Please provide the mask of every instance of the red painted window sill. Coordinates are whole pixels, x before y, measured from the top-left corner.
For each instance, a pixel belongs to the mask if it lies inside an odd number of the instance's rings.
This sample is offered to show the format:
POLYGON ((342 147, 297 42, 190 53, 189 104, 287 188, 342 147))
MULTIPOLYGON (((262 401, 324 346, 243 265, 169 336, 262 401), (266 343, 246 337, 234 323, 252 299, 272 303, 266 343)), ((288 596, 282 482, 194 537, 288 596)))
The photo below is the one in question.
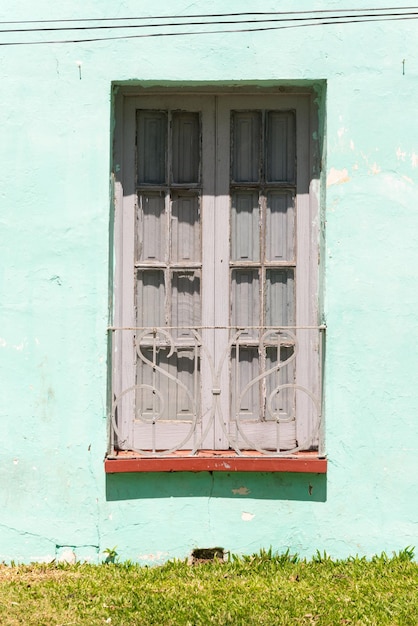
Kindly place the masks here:
POLYGON ((158 472, 175 472, 179 471, 198 472, 202 471, 245 472, 282 472, 315 473, 325 474, 327 470, 327 459, 319 458, 316 453, 299 453, 290 457, 270 457, 248 452, 241 456, 234 455, 232 451, 223 451, 217 452, 206 450, 192 456, 182 456, 178 453, 159 458, 144 456, 136 456, 131 452, 125 450, 105 459, 105 472, 110 474, 117 473, 158 472))

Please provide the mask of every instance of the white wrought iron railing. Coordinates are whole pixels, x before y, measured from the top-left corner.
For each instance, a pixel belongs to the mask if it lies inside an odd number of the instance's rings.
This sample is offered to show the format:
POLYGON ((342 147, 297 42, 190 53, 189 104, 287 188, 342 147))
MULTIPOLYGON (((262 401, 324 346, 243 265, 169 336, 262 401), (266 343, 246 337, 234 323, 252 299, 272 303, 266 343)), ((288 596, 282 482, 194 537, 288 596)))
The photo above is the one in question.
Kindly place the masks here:
POLYGON ((256 327, 142 327, 110 328, 112 351, 112 397, 110 413, 110 457, 124 450, 126 455, 160 457, 175 453, 191 457, 206 450, 229 450, 231 454, 246 455, 290 456, 305 451, 317 451, 320 456, 324 455, 322 429, 322 378, 325 336, 325 325, 318 326, 256 327))

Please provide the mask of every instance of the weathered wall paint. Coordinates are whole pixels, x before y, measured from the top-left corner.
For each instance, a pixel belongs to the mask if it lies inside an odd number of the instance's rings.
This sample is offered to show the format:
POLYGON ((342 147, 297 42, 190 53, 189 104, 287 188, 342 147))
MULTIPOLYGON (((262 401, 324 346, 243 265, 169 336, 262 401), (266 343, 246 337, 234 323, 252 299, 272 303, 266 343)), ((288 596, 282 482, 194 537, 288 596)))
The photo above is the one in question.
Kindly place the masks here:
MULTIPOLYGON (((120 557, 155 563, 173 557, 185 557, 195 547, 223 546, 228 550, 247 553, 266 546, 311 555, 319 548, 338 558, 352 553, 369 554, 418 544, 417 462, 418 434, 417 363, 415 345, 418 316, 417 263, 418 235, 418 130, 415 117, 418 98, 417 22, 411 20, 243 33, 70 44, 0 47, 1 103, 0 111, 1 285, 1 477, 0 559, 26 561, 66 557, 101 561, 104 548, 116 546, 120 557), (312 81, 327 80, 326 125, 326 161, 321 192, 326 230, 324 249, 324 314, 328 325, 325 392, 329 475, 213 474, 166 474, 105 476, 107 363, 109 192, 112 81, 225 81, 312 81)), ((118 17, 139 15, 138 2, 62 2, 52 6, 46 1, 13 3, 6 0, 0 8, 0 20, 118 17)), ((149 10, 155 15, 233 11, 237 6, 220 0, 207 3, 155 0, 149 10)), ((241 0, 239 11, 342 8, 338 2, 266 2, 241 0)), ((37 39, 38 35, 1 35, 1 41, 37 39)), ((43 33, 42 38, 57 39, 57 33, 43 33)))

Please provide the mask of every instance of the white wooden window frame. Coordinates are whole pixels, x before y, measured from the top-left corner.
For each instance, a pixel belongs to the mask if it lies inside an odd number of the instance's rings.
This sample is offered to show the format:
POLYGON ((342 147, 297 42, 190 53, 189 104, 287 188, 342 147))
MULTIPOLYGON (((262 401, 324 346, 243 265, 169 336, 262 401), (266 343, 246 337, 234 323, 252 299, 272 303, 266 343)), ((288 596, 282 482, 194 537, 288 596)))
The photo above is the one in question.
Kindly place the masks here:
MULTIPOLYGON (((318 411, 312 409, 312 397, 317 398, 320 408, 320 335, 314 331, 318 328, 318 217, 317 186, 313 174, 314 134, 318 127, 311 92, 285 94, 272 90, 262 92, 181 93, 168 92, 132 94, 119 94, 116 106, 116 125, 114 159, 115 172, 114 281, 114 306, 112 358, 112 398, 117 400, 116 415, 113 402, 113 425, 117 427, 117 435, 112 434, 112 446, 129 450, 142 449, 136 440, 134 406, 124 391, 135 386, 135 343, 136 327, 134 278, 137 188, 136 183, 136 113, 137 109, 200 111, 203 149, 202 212, 201 336, 212 355, 214 363, 219 363, 229 339, 230 235, 227 225, 230 213, 230 111, 263 110, 296 111, 296 194, 297 198, 296 243, 297 266, 295 330, 299 345, 296 374, 296 385, 310 391, 311 396, 302 394, 298 400, 299 410, 304 416, 297 421, 297 441, 310 443, 301 449, 314 449, 318 443, 318 411), (313 329, 313 335, 303 329, 313 329)), ((221 376, 222 388, 217 399, 219 414, 224 417, 224 426, 216 418, 199 447, 206 449, 228 450, 231 446, 229 436, 230 392, 230 376, 221 376)), ((211 411, 214 391, 208 364, 202 363, 202 380, 199 434, 204 433, 211 411)), ((170 448, 170 435, 157 445, 158 450, 170 448)), ((192 447, 188 441, 186 451, 192 447)))

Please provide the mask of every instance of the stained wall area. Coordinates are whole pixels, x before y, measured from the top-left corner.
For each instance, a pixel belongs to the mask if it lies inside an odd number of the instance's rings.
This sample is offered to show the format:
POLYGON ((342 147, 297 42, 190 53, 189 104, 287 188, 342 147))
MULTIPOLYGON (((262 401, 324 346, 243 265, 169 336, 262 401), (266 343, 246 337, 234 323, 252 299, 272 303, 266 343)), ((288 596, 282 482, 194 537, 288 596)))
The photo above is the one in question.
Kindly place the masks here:
MULTIPOLYGON (((188 555, 193 548, 219 545, 232 552, 247 553, 270 547, 310 556, 318 549, 336 557, 401 549, 418 543, 416 457, 418 435, 417 359, 415 345, 418 316, 418 210, 418 130, 415 119, 418 96, 417 20, 393 20, 329 24, 274 30, 27 45, 0 45, 0 127, 1 281, 0 322, 1 412, 0 561, 50 560, 71 553, 80 559, 103 560, 103 549, 116 547, 119 557, 150 563, 188 555), (107 330, 109 319, 109 268, 112 215, 111 167, 114 85, 256 84, 318 85, 323 126, 321 197, 323 313, 327 328, 325 386, 327 474, 200 473, 104 475, 103 464, 107 441, 107 330)), ((62 2, 52 7, 45 0, 1 4, 0 21, 118 17, 202 14, 201 3, 155 0, 147 13, 134 2, 62 2)), ((41 33, 1 33, 0 43, 94 38, 98 31, 45 31, 41 33)), ((239 11, 306 11, 306 2, 241 1, 239 11)), ((212 0, 203 11, 214 14, 236 11, 235 3, 212 0)), ((341 4, 329 0, 315 3, 315 9, 343 9, 341 4)), ((195 32, 206 27, 186 26, 181 30, 195 32)), ((346 8, 363 8, 356 1, 346 8)))

